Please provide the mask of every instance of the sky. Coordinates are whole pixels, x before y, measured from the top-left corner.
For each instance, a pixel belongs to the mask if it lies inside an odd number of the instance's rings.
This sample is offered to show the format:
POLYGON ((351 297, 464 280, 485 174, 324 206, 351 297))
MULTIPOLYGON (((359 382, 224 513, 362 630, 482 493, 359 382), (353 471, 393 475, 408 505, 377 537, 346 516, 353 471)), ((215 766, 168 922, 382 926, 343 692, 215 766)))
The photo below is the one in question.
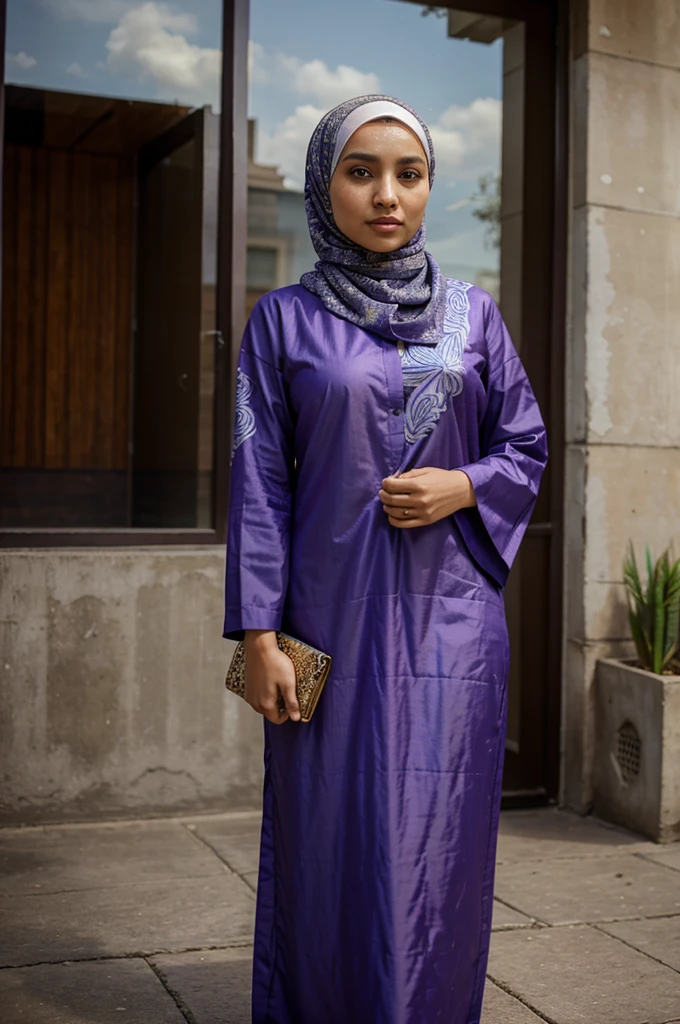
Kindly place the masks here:
MULTIPOLYGON (((486 246, 483 227, 473 216, 470 200, 481 174, 498 173, 500 162, 502 44, 484 45, 447 38, 447 18, 422 15, 423 5, 397 0, 294 0, 251 0, 249 115, 257 119, 256 160, 279 167, 289 188, 302 188, 306 143, 320 116, 341 100, 368 92, 384 92, 409 102, 429 124, 435 147, 437 175, 427 214, 428 247, 442 264, 495 268, 498 255, 486 246)), ((221 57, 221 0, 181 0, 177 3, 141 0, 8 0, 6 80, 13 83, 138 99, 170 100, 193 106, 218 106, 221 57)))

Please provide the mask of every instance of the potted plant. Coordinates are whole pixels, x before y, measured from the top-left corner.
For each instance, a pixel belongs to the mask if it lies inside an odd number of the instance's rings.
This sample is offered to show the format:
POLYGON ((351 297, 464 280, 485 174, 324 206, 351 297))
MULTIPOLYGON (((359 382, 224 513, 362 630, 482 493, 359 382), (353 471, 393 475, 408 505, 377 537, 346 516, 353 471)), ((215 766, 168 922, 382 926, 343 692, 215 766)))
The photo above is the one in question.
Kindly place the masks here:
POLYGON ((598 816, 640 832, 659 842, 680 840, 680 560, 673 561, 666 550, 655 563, 648 548, 646 552, 646 582, 642 579, 631 543, 624 564, 624 582, 628 599, 629 620, 637 657, 623 660, 605 659, 598 661, 596 675, 596 745, 594 771, 594 809, 598 816))

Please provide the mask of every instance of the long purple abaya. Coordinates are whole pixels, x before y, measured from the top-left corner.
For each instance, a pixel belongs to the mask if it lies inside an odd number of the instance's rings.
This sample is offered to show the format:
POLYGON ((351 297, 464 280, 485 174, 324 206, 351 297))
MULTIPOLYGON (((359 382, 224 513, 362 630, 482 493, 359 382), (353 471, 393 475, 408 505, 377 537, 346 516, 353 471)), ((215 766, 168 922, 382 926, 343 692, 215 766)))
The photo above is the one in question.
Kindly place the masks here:
POLYGON ((225 637, 240 639, 245 629, 281 629, 333 655, 332 670, 311 723, 265 722, 264 805, 254 947, 253 1024, 479 1024, 490 931, 506 713, 508 646, 502 589, 532 511, 547 455, 544 427, 534 395, 496 306, 484 291, 449 279, 444 335, 437 346, 409 345, 403 355, 395 344, 330 313, 316 296, 297 284, 260 298, 246 328, 239 363, 227 558, 225 637), (391 527, 378 497, 383 477, 418 467, 464 468, 474 486, 478 506, 417 529, 391 527))

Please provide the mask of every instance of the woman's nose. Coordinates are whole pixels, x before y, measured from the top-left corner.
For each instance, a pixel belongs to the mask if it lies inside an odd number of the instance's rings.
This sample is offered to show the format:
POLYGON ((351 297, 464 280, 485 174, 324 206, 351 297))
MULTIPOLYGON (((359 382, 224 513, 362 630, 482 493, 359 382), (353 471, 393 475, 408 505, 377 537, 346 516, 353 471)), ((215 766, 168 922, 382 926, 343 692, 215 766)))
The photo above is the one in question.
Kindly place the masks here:
POLYGON ((392 208, 396 206, 398 201, 397 198, 395 184, 390 178, 385 178, 379 180, 374 196, 374 205, 381 207, 387 207, 392 208))

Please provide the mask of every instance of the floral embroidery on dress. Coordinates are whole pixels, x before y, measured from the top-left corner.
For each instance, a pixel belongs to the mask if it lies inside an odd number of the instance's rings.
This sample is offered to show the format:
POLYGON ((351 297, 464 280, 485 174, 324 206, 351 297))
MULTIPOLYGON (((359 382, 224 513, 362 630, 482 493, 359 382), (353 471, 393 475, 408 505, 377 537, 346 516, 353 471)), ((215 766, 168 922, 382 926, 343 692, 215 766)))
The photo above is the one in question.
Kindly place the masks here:
POLYGON ((470 305, 468 292, 472 285, 466 282, 448 281, 443 336, 436 346, 412 344, 407 347, 402 356, 402 368, 405 392, 407 396, 405 411, 405 435, 408 443, 412 443, 430 434, 436 425, 450 398, 459 395, 463 388, 465 370, 463 360, 463 354, 470 330, 469 317, 470 305))
POLYGON ((250 398, 254 389, 254 383, 242 370, 238 368, 237 375, 235 402, 235 425, 231 457, 232 462, 236 451, 244 441, 255 434, 256 430, 255 416, 250 405, 250 398))

